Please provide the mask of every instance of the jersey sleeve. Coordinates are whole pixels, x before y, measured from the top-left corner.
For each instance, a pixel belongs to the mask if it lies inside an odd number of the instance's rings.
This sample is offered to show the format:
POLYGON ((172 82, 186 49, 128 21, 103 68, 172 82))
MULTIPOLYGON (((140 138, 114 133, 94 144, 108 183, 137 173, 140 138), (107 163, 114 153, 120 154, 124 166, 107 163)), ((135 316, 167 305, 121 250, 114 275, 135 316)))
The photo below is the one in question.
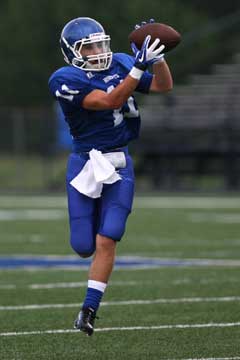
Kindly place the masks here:
MULTIPOLYGON (((149 71, 145 71, 140 80, 138 85, 136 89, 136 91, 143 93, 149 93, 150 87, 152 82, 153 76, 149 71)), ((131 69, 134 65, 135 59, 134 57, 124 53, 117 53, 116 56, 117 60, 123 65, 127 73, 130 72, 131 69)))
POLYGON ((73 71, 62 70, 62 72, 60 68, 60 71, 58 71, 51 76, 49 80, 49 87, 52 94, 56 99, 63 103, 75 106, 80 106, 85 96, 89 94, 93 90, 90 84, 90 82, 86 75, 81 73, 77 74, 73 71))

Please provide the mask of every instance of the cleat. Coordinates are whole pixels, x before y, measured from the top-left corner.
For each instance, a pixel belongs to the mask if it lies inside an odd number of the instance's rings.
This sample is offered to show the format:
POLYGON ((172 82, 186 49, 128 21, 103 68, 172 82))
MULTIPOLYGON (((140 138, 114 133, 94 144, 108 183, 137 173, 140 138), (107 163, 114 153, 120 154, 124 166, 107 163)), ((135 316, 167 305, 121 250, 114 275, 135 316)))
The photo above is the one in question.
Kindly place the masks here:
POLYGON ((83 308, 80 312, 77 318, 74 323, 74 328, 86 333, 89 337, 90 336, 93 334, 94 330, 94 323, 96 316, 96 311, 95 311, 91 308, 83 308))

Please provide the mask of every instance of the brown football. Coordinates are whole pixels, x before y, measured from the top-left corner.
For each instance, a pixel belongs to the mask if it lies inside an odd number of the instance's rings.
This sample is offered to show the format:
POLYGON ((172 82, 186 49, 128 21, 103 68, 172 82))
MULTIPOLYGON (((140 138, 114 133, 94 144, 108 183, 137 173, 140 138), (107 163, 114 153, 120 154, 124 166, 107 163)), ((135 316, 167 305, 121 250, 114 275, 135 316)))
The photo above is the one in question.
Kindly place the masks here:
POLYGON ((138 49, 141 49, 141 47, 147 35, 151 35, 151 39, 150 44, 157 38, 159 38, 162 44, 166 45, 165 46, 164 52, 167 52, 174 48, 180 43, 181 39, 181 37, 180 33, 170 26, 162 23, 148 23, 134 30, 129 34, 128 38, 130 42, 134 42, 138 49))

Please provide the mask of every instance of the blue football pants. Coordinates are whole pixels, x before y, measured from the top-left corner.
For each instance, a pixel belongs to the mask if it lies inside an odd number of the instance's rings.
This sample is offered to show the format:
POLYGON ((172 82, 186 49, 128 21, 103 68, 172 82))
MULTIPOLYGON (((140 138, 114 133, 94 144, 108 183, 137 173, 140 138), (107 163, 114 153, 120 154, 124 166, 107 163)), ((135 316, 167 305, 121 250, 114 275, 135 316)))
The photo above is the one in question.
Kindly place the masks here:
POLYGON ((75 252, 82 256, 89 256, 95 252, 96 238, 97 234, 108 237, 116 241, 120 240, 124 233, 128 216, 131 212, 134 192, 134 173, 132 160, 126 148, 124 148, 126 159, 126 167, 118 170, 119 173, 123 179, 111 184, 104 184, 101 197, 97 199, 93 199, 82 194, 75 189, 70 183, 73 178, 78 175, 88 159, 88 154, 78 154, 74 153, 70 154, 68 162, 66 178, 67 185, 68 203, 70 230, 70 243, 75 252))

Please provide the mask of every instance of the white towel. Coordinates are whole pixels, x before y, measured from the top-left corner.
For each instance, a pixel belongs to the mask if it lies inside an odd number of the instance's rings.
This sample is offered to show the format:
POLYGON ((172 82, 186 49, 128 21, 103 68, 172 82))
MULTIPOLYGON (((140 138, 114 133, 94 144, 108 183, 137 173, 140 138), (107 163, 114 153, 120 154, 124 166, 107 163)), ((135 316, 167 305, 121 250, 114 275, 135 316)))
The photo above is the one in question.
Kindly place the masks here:
POLYGON ((121 176, 116 172, 116 168, 124 168, 126 165, 126 161, 124 152, 113 152, 104 154, 100 151, 93 149, 88 153, 90 158, 86 163, 80 172, 80 173, 69 183, 80 192, 89 197, 93 198, 97 198, 101 196, 102 189, 104 184, 111 184, 117 181, 121 180, 121 176))

